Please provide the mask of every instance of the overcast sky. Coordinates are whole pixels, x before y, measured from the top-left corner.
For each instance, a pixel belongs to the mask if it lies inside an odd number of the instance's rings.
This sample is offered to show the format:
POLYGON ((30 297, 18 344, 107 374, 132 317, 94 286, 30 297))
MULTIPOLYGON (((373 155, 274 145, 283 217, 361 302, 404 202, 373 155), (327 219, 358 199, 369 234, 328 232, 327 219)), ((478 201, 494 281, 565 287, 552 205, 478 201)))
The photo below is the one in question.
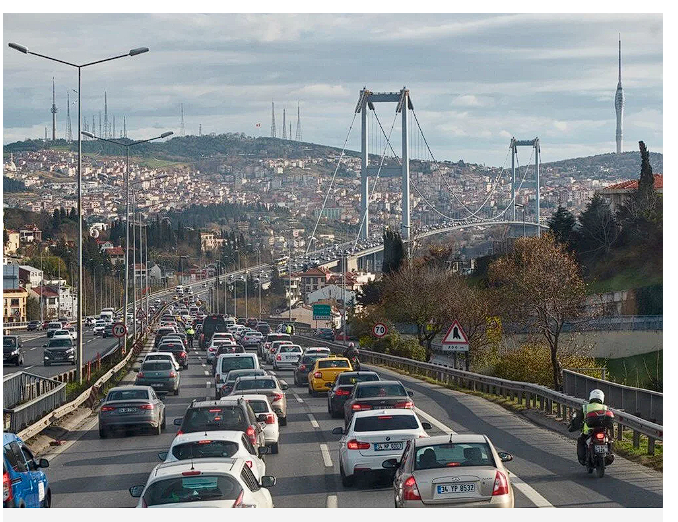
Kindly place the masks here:
MULTIPOLYGON (((47 125, 51 136, 51 77, 55 77, 57 97, 57 135, 66 136, 66 91, 77 88, 77 70, 7 48, 7 42, 18 42, 33 51, 80 64, 123 53, 134 47, 149 46, 149 53, 83 69, 83 114, 89 123, 102 111, 107 90, 109 119, 116 115, 116 135, 126 115, 129 138, 140 139, 168 130, 180 131, 180 103, 184 104, 186 134, 198 134, 199 123, 203 133, 243 132, 250 135, 270 136, 271 101, 275 101, 279 137, 284 107, 296 133, 296 103, 300 102, 303 140, 341 147, 349 129, 360 89, 366 85, 371 91, 395 91, 408 86, 415 110, 435 158, 503 165, 511 135, 523 140, 540 136, 543 162, 609 152, 615 149, 614 95, 617 83, 617 35, 622 33, 623 85, 625 93, 624 150, 637 150, 637 140, 644 140, 652 152, 663 151, 663 24, 661 15, 457 15, 161 15, 70 15, 4 15, 3 142, 43 137, 47 125)), ((394 118, 395 104, 377 104, 377 114, 388 133, 394 118)), ((348 147, 359 149, 359 127, 357 118, 348 147)), ((394 146, 399 146, 400 121, 393 130, 394 146)), ((72 105, 73 135, 77 134, 76 105, 72 105)), ((521 165, 527 162, 530 153, 523 149, 521 165)))

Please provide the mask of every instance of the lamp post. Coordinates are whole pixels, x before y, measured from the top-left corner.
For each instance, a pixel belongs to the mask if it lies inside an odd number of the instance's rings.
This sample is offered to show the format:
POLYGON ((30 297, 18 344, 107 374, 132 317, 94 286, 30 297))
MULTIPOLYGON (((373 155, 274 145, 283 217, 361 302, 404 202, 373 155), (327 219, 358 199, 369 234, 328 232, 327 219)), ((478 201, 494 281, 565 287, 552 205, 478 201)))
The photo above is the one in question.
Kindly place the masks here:
POLYGON ((128 53, 79 65, 40 54, 29 51, 26 47, 15 43, 8 43, 9 47, 25 54, 29 54, 67 65, 78 69, 78 167, 77 171, 78 229, 78 286, 77 309, 77 378, 79 383, 82 383, 83 354, 82 329, 83 280, 82 257, 83 250, 82 245, 82 220, 83 216, 82 209, 82 148, 81 127, 82 123, 81 108, 81 76, 82 68, 97 64, 106 62, 129 56, 131 57, 148 52, 148 48, 144 47, 132 49, 128 53))
POLYGON ((525 224, 525 205, 516 203, 515 204, 516 207, 520 207, 522 211, 523 229, 523 239, 526 235, 525 224))

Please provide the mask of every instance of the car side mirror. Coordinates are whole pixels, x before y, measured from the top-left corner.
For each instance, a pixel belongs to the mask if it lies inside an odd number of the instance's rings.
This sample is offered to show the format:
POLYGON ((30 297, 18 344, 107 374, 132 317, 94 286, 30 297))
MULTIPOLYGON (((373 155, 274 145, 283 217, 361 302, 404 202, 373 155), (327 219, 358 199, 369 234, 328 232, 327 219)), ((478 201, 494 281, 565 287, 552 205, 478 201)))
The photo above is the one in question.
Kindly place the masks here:
POLYGON ((45 348, 49 345, 46 344, 43 344, 42 347, 45 348))
POLYGON ((341 427, 337 427, 332 430, 332 434, 337 435, 343 435, 344 433, 343 428, 341 427))
POLYGON ((129 488, 129 492, 132 497, 137 498, 141 497, 142 494, 144 489, 144 485, 136 485, 129 488))
POLYGON ((513 455, 509 453, 505 452, 498 452, 498 454, 502 462, 508 462, 513 460, 513 455))
POLYGON ((271 448, 270 448, 266 446, 263 446, 258 448, 258 455, 261 456, 267 454, 268 454, 271 452, 271 448))
POLYGON ((267 414, 263 413, 257 415, 256 420, 259 422, 266 422, 267 418, 267 414))
POLYGON ((38 467, 43 468, 48 468, 49 466, 49 462, 48 460, 44 458, 40 458, 37 464, 38 464, 38 467))
POLYGON ((281 390, 287 390, 289 388, 288 384, 284 381, 280 381, 281 390))
POLYGON ((159 455, 158 456, 159 460, 164 462, 166 459, 168 455, 168 452, 161 452, 157 454, 159 455))
POLYGON ((411 390, 407 390, 407 392, 408 396, 412 397, 414 396, 414 392, 411 390))
POLYGON ((181 418, 175 418, 173 422, 174 425, 177 426, 181 426, 183 419, 181 418))
POLYGON ((382 468, 387 469, 396 469, 399 465, 398 461, 395 457, 390 459, 384 460, 382 463, 382 468))
POLYGON ((276 478, 273 476, 266 476, 266 475, 261 477, 261 479, 260 483, 261 487, 268 488, 275 486, 276 482, 276 478))

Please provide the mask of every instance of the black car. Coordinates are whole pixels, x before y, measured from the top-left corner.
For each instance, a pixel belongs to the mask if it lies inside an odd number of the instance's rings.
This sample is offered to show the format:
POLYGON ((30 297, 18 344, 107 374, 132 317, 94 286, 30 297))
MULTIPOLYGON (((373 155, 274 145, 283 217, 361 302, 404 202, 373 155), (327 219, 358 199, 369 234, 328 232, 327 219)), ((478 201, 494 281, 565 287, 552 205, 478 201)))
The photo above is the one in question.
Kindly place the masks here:
POLYGON ((267 336, 271 331, 271 328, 269 324, 264 322, 262 322, 257 324, 255 328, 257 331, 261 332, 263 336, 267 336))
POLYGON ((76 364, 76 358, 74 345, 71 339, 60 338, 62 339, 51 339, 47 344, 43 345, 44 349, 44 366, 50 366, 51 364, 64 363, 76 364))
POLYGON ((344 404, 344 414, 345 428, 349 425, 352 417, 355 412, 365 410, 395 408, 414 409, 414 403, 411 397, 414 393, 412 391, 406 390, 400 381, 380 381, 376 382, 368 382, 356 383, 354 387, 351 391, 344 404))
POLYGON ((344 405, 356 383, 362 382, 377 381, 381 380, 376 372, 368 371, 357 371, 355 372, 346 372, 339 374, 332 388, 328 393, 328 411, 332 417, 343 417, 344 405))
POLYGON ((24 363, 24 358, 25 354, 20 337, 16 335, 5 335, 3 338, 3 364, 14 364, 21 367, 24 363))
POLYGON ((35 321, 30 321, 27 326, 27 331, 35 331, 41 329, 42 323, 41 321, 33 320, 35 321))
POLYGON ((176 331, 174 327, 162 327, 157 330, 154 341, 154 347, 157 348, 157 347, 164 336, 170 333, 176 333, 176 331))
POLYGON ((312 370, 317 359, 327 358, 327 354, 323 353, 316 353, 318 354, 304 355, 299 359, 296 367, 294 369, 294 384, 298 386, 303 386, 308 384, 308 373, 312 370))
POLYGON ((177 342, 164 342, 159 345, 155 351, 169 352, 173 353, 176 360, 184 369, 188 369, 188 354, 184 347, 181 343, 177 342))
POLYGON ((103 330, 102 333, 102 338, 112 337, 113 335, 112 330, 113 326, 112 323, 110 323, 105 325, 103 330))

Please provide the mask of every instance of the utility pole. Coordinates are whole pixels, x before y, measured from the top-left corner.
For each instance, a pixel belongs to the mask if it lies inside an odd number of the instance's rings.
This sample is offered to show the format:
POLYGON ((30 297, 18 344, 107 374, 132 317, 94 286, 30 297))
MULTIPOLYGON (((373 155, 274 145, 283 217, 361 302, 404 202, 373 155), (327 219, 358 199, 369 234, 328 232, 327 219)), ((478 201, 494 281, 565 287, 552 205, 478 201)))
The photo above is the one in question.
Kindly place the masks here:
POLYGON ((346 311, 346 265, 348 257, 342 253, 342 262, 343 274, 342 272, 343 278, 342 292, 343 296, 342 298, 343 304, 343 342, 346 343, 346 321, 347 323, 346 311))

